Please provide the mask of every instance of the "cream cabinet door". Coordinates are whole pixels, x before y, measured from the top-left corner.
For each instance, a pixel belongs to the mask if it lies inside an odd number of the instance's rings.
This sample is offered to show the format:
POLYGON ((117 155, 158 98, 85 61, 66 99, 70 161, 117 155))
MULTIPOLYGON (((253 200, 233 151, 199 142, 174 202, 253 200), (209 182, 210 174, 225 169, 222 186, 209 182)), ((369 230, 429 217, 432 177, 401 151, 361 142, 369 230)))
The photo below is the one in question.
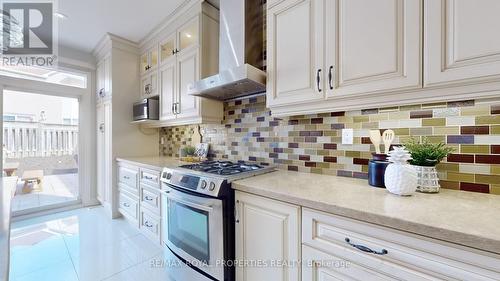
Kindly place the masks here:
POLYGON ((177 100, 177 106, 176 110, 179 118, 190 117, 199 115, 199 102, 198 98, 190 95, 188 95, 188 85, 200 79, 199 78, 199 57, 198 53, 199 49, 191 49, 193 50, 181 52, 177 56, 177 62, 176 66, 177 70, 177 89, 178 93, 177 100))
POLYGON ((169 120, 175 118, 174 104, 176 100, 175 98, 176 92, 175 93, 176 87, 176 61, 174 56, 173 58, 163 65, 160 70, 160 100, 161 104, 160 113, 160 120, 169 120))
POLYGON ((271 262, 297 262, 300 258, 300 207, 265 198, 241 192, 236 192, 236 260, 240 260, 250 262, 268 262, 269 264, 265 266, 236 266, 236 280, 241 281, 260 281, 264 280, 283 281, 296 281, 300 280, 300 265, 296 265, 287 267, 281 267, 277 265, 272 265, 271 262))
POLYGON ((422 2, 418 0, 333 0, 326 3, 326 68, 325 75, 327 91, 329 97, 394 90, 399 89, 420 88, 422 79, 422 58, 421 54, 422 46, 422 2))
POLYGON ((325 91, 323 75, 324 25, 324 6, 325 0, 285 0, 267 10, 267 101, 268 105, 278 105, 304 103, 323 99, 325 91))
POLYGON ((431 0, 425 2, 425 48, 425 63, 425 85, 429 86, 461 82, 465 83, 498 80, 500 76, 500 1, 494 0, 469 1, 464 0, 431 0))

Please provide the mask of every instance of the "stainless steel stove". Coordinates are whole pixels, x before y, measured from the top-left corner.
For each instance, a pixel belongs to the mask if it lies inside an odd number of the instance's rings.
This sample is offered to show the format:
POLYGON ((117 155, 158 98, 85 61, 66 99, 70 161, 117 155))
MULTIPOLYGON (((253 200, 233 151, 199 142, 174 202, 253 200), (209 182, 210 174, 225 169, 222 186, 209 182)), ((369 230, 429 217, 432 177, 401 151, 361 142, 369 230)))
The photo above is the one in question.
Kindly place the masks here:
POLYGON ((234 267, 227 264, 227 261, 234 260, 235 241, 234 236, 234 191, 231 187, 231 182, 236 180, 274 171, 274 167, 244 162, 216 161, 207 161, 201 163, 186 165, 175 168, 164 168, 161 176, 162 186, 162 241, 175 258, 186 264, 184 270, 177 268, 178 272, 173 274, 175 280, 206 281, 210 280, 227 281, 234 281, 234 267))

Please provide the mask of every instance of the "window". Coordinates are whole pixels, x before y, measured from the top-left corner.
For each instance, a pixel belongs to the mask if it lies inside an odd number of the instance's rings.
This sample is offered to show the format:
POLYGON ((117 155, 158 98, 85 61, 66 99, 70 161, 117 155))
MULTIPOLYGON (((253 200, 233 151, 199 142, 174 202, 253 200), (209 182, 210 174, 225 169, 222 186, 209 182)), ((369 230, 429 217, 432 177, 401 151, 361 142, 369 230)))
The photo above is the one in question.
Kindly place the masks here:
POLYGON ((80 88, 87 88, 87 75, 81 73, 71 72, 63 70, 48 69, 39 67, 28 66, 0 66, 0 75, 12 77, 21 78, 39 81, 80 88))

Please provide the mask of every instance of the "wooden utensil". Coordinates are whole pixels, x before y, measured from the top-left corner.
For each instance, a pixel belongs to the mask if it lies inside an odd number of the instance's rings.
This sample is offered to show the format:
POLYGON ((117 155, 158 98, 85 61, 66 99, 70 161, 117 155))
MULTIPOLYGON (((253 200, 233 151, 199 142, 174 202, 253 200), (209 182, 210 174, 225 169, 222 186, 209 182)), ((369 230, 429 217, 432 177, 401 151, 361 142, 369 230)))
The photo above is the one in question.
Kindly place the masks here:
POLYGON ((380 149, 381 137, 379 130, 370 130, 370 139, 373 144, 374 144, 376 151, 377 154, 379 154, 381 153, 380 149))
POLYGON ((394 140, 395 136, 395 134, 393 130, 385 130, 382 136, 382 139, 384 143, 385 147, 385 152, 383 153, 388 154, 389 152, 389 150, 391 145, 394 140))

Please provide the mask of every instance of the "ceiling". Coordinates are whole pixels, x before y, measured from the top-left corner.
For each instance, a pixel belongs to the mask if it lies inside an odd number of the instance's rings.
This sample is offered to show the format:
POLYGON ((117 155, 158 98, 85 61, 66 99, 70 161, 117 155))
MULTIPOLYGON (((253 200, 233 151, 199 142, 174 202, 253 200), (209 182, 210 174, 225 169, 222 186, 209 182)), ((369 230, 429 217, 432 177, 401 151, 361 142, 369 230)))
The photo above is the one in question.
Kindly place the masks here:
POLYGON ((153 28, 159 24, 178 7, 187 0, 79 0, 60 0, 58 11, 67 16, 67 19, 58 19, 59 23, 59 44, 68 47, 86 52, 91 52, 105 33, 109 32, 132 41, 138 42, 146 36, 153 28))

